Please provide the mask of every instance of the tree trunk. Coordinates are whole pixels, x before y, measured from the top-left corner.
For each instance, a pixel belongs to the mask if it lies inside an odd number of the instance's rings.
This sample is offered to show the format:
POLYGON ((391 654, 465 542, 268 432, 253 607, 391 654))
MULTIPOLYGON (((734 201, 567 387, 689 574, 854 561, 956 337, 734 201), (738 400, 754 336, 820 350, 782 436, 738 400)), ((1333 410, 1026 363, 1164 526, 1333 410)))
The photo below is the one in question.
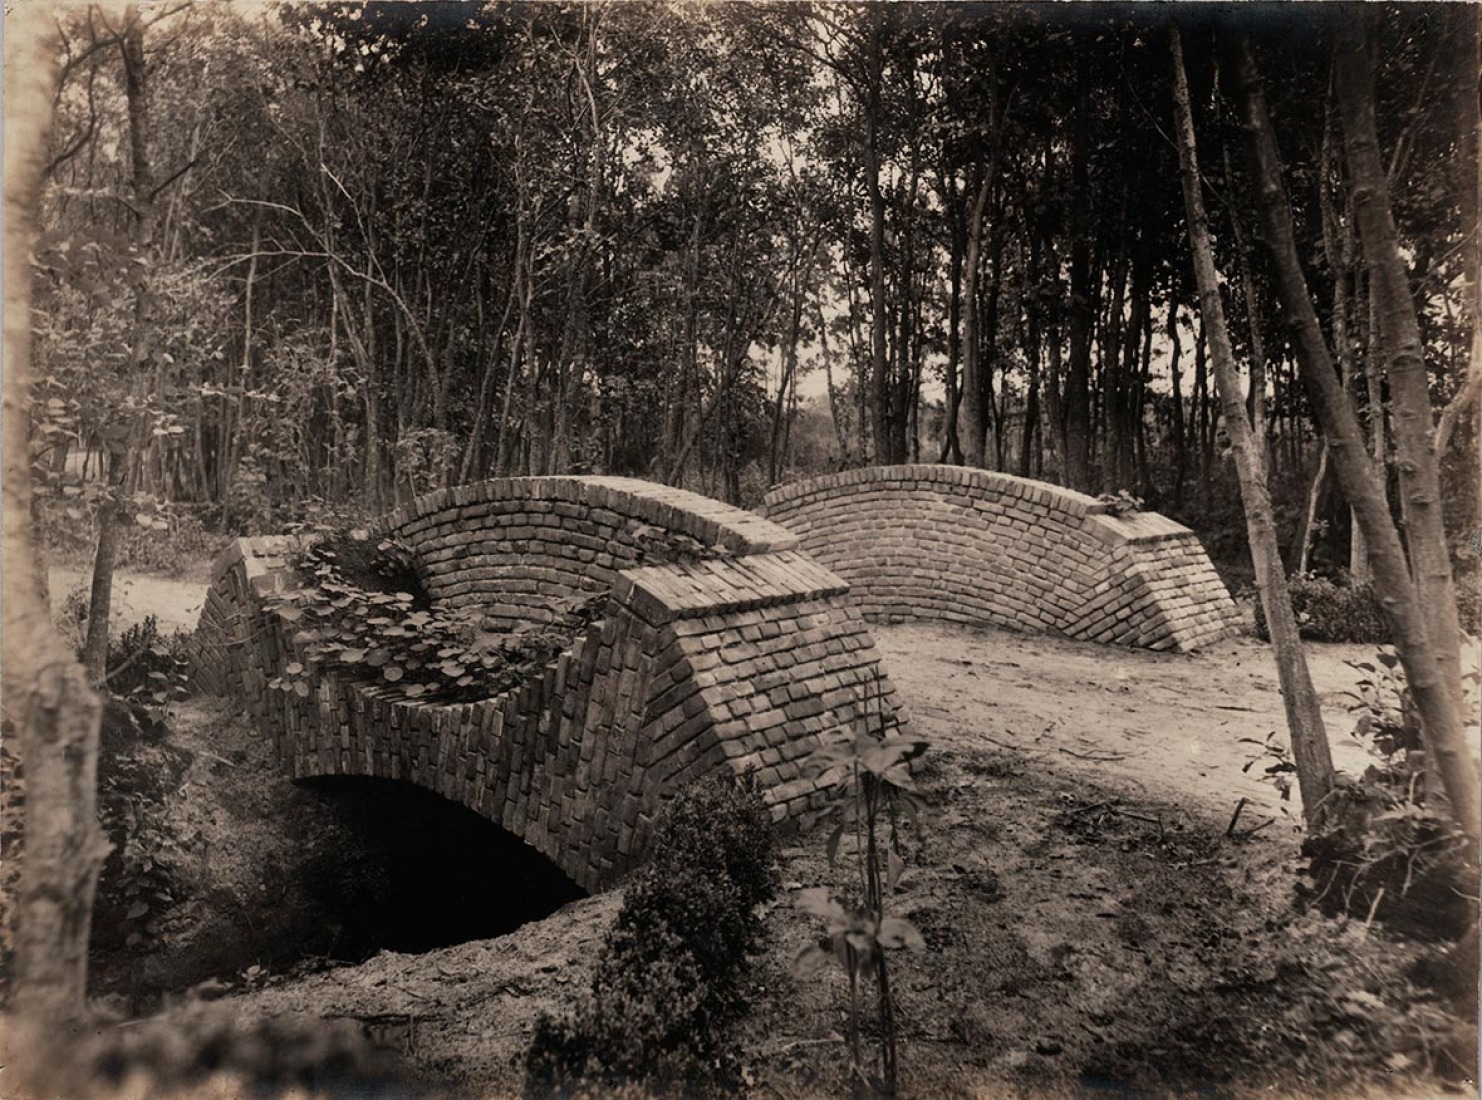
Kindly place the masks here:
MULTIPOLYGON (((144 31, 137 6, 130 4, 125 10, 120 49, 124 64, 134 222, 133 241, 147 276, 154 243, 154 178, 149 156, 149 121, 144 31)), ((101 687, 104 681, 111 608, 111 594, 120 525, 125 521, 120 501, 126 469, 125 454, 118 450, 111 451, 107 473, 107 494, 98 508, 98 539, 95 550, 83 663, 93 684, 101 687)), ((130 353, 131 383, 139 382, 149 355, 148 280, 141 277, 135 285, 130 353)), ((110 446, 121 448, 135 445, 134 439, 113 441, 110 446)))
POLYGON ((1034 442, 1040 427, 1040 382, 1043 354, 1041 265, 1041 234, 1037 226, 1032 225, 1029 258, 1026 276, 1025 311, 1028 379, 1024 415, 1017 466, 1019 477, 1030 477, 1034 442))
POLYGON ((1375 590, 1386 618, 1413 697, 1421 717, 1427 749, 1442 779, 1454 816, 1471 841, 1473 862, 1476 857, 1475 839, 1482 826, 1482 801, 1479 797, 1477 767, 1466 744, 1461 710, 1454 701, 1427 633, 1428 627, 1388 505, 1382 480, 1367 452, 1358 416, 1335 370, 1312 303, 1296 248, 1291 211, 1282 180, 1281 162, 1257 69, 1247 43, 1240 42, 1235 52, 1241 107, 1265 241, 1272 257, 1277 287, 1305 387, 1317 415, 1337 481, 1359 521, 1367 543, 1375 590))
POLYGON ((964 259, 967 249, 967 233, 955 182, 948 182, 953 179, 944 169, 942 173, 942 188, 951 206, 947 214, 949 221, 949 279, 947 363, 945 369, 944 438, 940 461, 961 464, 963 459, 957 424, 961 401, 959 374, 961 359, 961 309, 963 302, 963 279, 964 259))
POLYGON ((1192 115, 1177 24, 1170 27, 1174 77, 1176 134, 1193 264, 1218 392, 1237 469, 1258 590, 1270 632, 1303 803, 1304 816, 1310 829, 1322 824, 1325 800, 1333 787, 1334 773, 1321 708, 1305 659, 1279 553, 1274 518, 1264 472, 1240 390, 1239 379, 1220 298, 1219 284, 1201 192, 1192 115))
POLYGON ((1195 366, 1193 384, 1193 405, 1192 414, 1199 479, 1201 501, 1206 507, 1210 504, 1211 486, 1210 468, 1213 442, 1209 416, 1208 345, 1208 327, 1198 313, 1199 325, 1195 334, 1195 366))
POLYGON ((1330 473, 1327 448, 1320 452, 1318 464, 1308 488, 1304 507, 1290 552, 1292 573, 1299 576, 1309 571, 1310 555, 1327 491, 1330 473))
POLYGON ((881 101, 884 61, 884 20, 889 17, 884 7, 871 8, 867 17, 870 23, 868 44, 865 160, 866 186, 870 203, 869 256, 869 275, 871 314, 871 363, 870 380, 872 437, 876 464, 885 465, 898 461, 893 449, 891 391, 886 343, 887 322, 884 262, 885 205, 880 178, 879 130, 882 110, 881 101))
MULTIPOLYGON (((120 529, 125 520, 120 507, 110 495, 104 498, 98 506, 97 522, 98 530, 93 560, 87 625, 81 661, 94 687, 102 689, 106 678, 106 661, 111 621, 111 595, 120 529)), ((116 453, 110 456, 107 477, 111 492, 118 491, 118 472, 122 465, 121 456, 116 453)))
POLYGON ((1090 87, 1085 56, 1080 54, 1077 63, 1078 96, 1074 111, 1072 150, 1072 188, 1069 335, 1070 350, 1064 397, 1066 450, 1064 454, 1064 476, 1069 487, 1085 491, 1091 490, 1090 452, 1091 442, 1089 375, 1093 320, 1090 244, 1091 232, 1089 162, 1091 147, 1090 124, 1090 87))
POLYGON ((1391 399, 1391 418, 1407 532, 1409 558, 1431 645, 1443 681, 1457 708, 1462 706, 1459 625, 1455 590, 1445 530, 1427 370, 1415 306, 1391 210, 1387 179, 1378 144, 1366 18, 1341 20, 1336 60, 1336 81, 1356 218, 1378 320, 1391 399))
POLYGON ((966 258, 964 265, 963 314, 962 434, 966 440, 964 456, 967 465, 979 468, 984 467, 986 428, 982 371, 983 341, 981 327, 980 281, 982 262, 982 236, 987 202, 992 188, 991 170, 983 168, 973 205, 968 217, 966 258))
POLYGON ((3 632, 3 689, 7 724, 15 731, 24 779, 23 850, 6 854, 22 863, 14 915, 13 1009, 18 1015, 42 1025, 64 1052, 70 1035, 63 1029, 85 1013, 87 954, 96 877, 108 848, 97 822, 95 802, 98 734, 103 702, 51 624, 48 608, 35 581, 27 411, 31 350, 30 290, 35 208, 55 90, 56 52, 48 37, 53 19, 41 6, 21 6, 6 18, 6 119, 25 119, 24 125, 7 126, 4 204, 4 322, 3 417, 0 440, 3 451, 3 632))
POLYGON ((841 466, 849 464, 849 454, 847 435, 840 411, 841 402, 839 401, 833 378, 832 359, 828 346, 827 321, 820 298, 816 304, 819 328, 820 349, 825 369, 825 381, 828 399, 830 416, 839 450, 839 459, 841 466))
POLYGON ((1171 351, 1170 367, 1171 379, 1172 428, 1174 455, 1174 511, 1180 511, 1183 504, 1184 486, 1187 479, 1187 462, 1184 405, 1181 386, 1181 373, 1179 365, 1181 346, 1178 322, 1178 305, 1176 297, 1170 295, 1168 328, 1171 351))
MULTIPOLYGON (((1333 302, 1331 322, 1334 348, 1338 361, 1340 378, 1346 388, 1353 384, 1356 372, 1352 332, 1349 325, 1353 299, 1353 242, 1351 224, 1341 221, 1334 193, 1339 166, 1334 160, 1331 114, 1325 122, 1322 158, 1322 184, 1318 187, 1325 256, 1333 276, 1333 302)), ((1348 568, 1351 584, 1363 584, 1369 581, 1367 558, 1361 526, 1350 508, 1350 543, 1348 568)), ((1302 569, 1305 573, 1310 537, 1300 547, 1302 569)), ((1320 468, 1324 478, 1327 474, 1326 450, 1320 468)), ((1377 458, 1383 460, 1382 435, 1377 458)), ((1314 490, 1321 480, 1314 479, 1314 490)), ((1382 412, 1379 422, 1382 429, 1382 412)))

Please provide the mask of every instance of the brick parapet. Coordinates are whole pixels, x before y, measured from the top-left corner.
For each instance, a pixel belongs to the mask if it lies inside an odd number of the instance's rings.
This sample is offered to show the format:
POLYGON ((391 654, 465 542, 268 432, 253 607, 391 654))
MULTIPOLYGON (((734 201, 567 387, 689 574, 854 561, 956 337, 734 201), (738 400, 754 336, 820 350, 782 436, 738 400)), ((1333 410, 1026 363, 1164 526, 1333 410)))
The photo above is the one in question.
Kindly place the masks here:
POLYGON ((375 530, 400 536, 412 547, 436 600, 480 608, 507 626, 548 620, 571 595, 606 594, 604 612, 565 651, 508 693, 475 703, 449 705, 407 696, 392 685, 347 682, 309 667, 305 695, 266 687, 291 660, 304 661, 291 640, 295 631, 263 604, 264 595, 297 584, 289 566, 298 543, 290 538, 239 540, 221 554, 193 646, 200 686, 243 701, 294 776, 353 774, 409 780, 471 807, 542 851, 585 888, 599 888, 627 868, 642 850, 657 806, 668 793, 710 770, 755 768, 778 820, 818 802, 819 793, 802 762, 825 738, 844 735, 867 714, 893 728, 905 722, 846 582, 797 550, 798 538, 771 522, 680 491, 623 478, 555 478, 490 482, 436 493, 388 516, 375 530), (651 563, 640 524, 694 540, 701 555, 651 563))
POLYGON ((778 487, 766 496, 763 513, 799 536, 801 549, 846 580, 868 620, 930 619, 1060 633, 1079 638, 1159 649, 1188 650, 1208 645, 1237 631, 1237 611, 1193 532, 1156 512, 1114 513, 1109 504, 1075 491, 1015 476, 954 466, 907 465, 846 471, 778 487))

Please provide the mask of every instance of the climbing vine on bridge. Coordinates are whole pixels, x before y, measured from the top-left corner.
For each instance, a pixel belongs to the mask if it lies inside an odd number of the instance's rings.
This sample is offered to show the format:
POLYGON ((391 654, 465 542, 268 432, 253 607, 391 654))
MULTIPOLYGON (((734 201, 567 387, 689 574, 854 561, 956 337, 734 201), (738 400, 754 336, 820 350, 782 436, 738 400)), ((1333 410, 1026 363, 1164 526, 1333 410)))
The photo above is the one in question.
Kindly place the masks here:
POLYGON ((291 659, 268 686, 308 697, 316 675, 328 671, 340 678, 386 684, 411 698, 421 697, 443 703, 471 702, 494 697, 518 686, 566 650, 576 633, 599 617, 604 596, 569 599, 558 606, 555 621, 511 632, 490 629, 492 622, 476 608, 447 609, 436 606, 420 582, 414 554, 402 541, 358 529, 324 536, 309 544, 290 565, 303 583, 268 602, 290 635, 294 651, 291 659))

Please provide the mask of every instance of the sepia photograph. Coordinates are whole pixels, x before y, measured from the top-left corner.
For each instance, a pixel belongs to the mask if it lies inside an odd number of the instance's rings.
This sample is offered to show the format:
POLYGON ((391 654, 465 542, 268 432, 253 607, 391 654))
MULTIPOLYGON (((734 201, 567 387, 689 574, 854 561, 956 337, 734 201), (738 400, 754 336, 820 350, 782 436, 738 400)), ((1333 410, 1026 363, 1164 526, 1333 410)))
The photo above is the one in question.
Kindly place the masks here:
POLYGON ((1172 1100, 1439 1100, 1477 1096, 1482 710, 1482 3, 1038 0, 10 0, 4 14, 0 667, 0 1100, 1172 1100))

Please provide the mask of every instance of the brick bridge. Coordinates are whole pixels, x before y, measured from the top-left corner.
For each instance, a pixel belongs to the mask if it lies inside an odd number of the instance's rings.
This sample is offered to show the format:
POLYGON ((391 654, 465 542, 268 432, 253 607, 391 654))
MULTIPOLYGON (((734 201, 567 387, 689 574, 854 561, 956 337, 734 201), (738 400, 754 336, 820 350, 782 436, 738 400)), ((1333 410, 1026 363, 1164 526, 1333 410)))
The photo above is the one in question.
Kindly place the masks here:
POLYGON ((200 686, 238 701, 261 726, 292 776, 357 775, 405 779, 476 810, 543 853, 586 889, 598 889, 632 866, 664 795, 710 770, 756 768, 775 819, 817 804, 820 795, 802 762, 822 742, 867 721, 906 725, 866 627, 866 619, 926 618, 1054 631, 1080 638, 1182 650, 1211 642, 1233 631, 1235 608, 1192 532, 1154 513, 1119 515, 1089 496, 1005 475, 941 466, 904 466, 853 471, 780 487, 766 498, 767 519, 682 490, 619 477, 556 477, 495 480, 433 493, 388 516, 376 529, 411 546, 430 596, 445 608, 474 608, 503 630, 552 621, 572 595, 605 595, 602 613, 555 660, 503 695, 456 705, 408 697, 393 685, 346 680, 310 667, 307 697, 266 686, 302 654, 264 596, 300 587, 290 565, 300 543, 290 536, 237 540, 217 561, 194 647, 200 686), (656 563, 644 560, 655 535, 691 540, 704 554, 656 563))
POLYGON ((804 775, 803 760, 821 741, 866 719, 901 726, 894 695, 846 582, 798 550, 798 537, 770 521, 691 493, 622 477, 554 477, 488 481, 431 494, 390 515, 376 529, 411 546, 432 599, 450 608, 474 607, 506 628, 552 621, 558 605, 575 594, 606 595, 602 618, 580 633, 560 656, 514 689, 482 702, 449 705, 408 697, 391 685, 349 681, 309 668, 307 697, 267 687, 298 655, 286 627, 262 597, 300 587, 290 565, 299 542, 287 537, 239 539, 218 560, 194 645, 200 686, 238 701, 256 720, 293 776, 358 775, 406 779, 475 810, 538 849, 583 887, 596 890, 624 871, 641 851, 662 795, 713 769, 756 767, 775 818, 791 815, 819 800, 815 781, 804 775), (655 533, 691 539, 711 552, 690 562, 644 564, 655 533))
POLYGON ((1082 493, 1006 474, 942 465, 907 465, 854 470, 783 485, 767 495, 763 513, 799 536, 801 549, 845 579, 868 620, 890 622, 913 619, 999 625, 1034 632, 1052 632, 1086 640, 1185 651, 1207 645, 1236 632, 1238 611, 1193 532, 1158 513, 1116 514, 1111 506, 1082 493))

